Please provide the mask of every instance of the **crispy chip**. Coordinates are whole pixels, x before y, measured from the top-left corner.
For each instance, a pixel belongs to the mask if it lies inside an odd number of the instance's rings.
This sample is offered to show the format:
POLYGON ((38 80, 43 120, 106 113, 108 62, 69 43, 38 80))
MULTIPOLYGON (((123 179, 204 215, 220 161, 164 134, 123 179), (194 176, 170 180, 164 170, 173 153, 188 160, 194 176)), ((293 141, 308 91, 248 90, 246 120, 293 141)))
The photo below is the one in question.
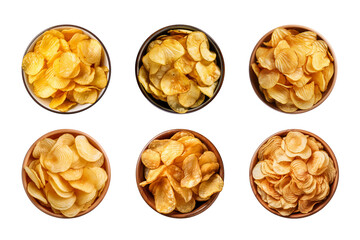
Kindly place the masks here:
POLYGON ((200 182, 202 178, 201 171, 198 161, 198 159, 195 154, 190 155, 184 159, 182 168, 184 172, 184 177, 181 181, 181 186, 184 187, 191 188, 195 186, 200 182))
POLYGON ((48 203, 42 191, 37 188, 36 184, 33 182, 29 182, 27 186, 27 190, 30 195, 45 204, 49 204, 48 203))
POLYGON ((78 135, 75 139, 76 148, 80 156, 87 161, 91 162, 95 162, 101 158, 103 154, 98 150, 90 144, 86 137, 82 135, 78 135))
POLYGON ((150 169, 154 169, 158 168, 161 162, 160 155, 159 153, 155 151, 150 149, 147 149, 142 153, 141 158, 142 162, 144 165, 146 167, 150 169))
POLYGON ((224 183, 222 179, 219 174, 214 174, 210 179, 206 181, 201 183, 199 187, 199 196, 202 198, 206 198, 212 195, 213 194, 221 191, 223 187, 224 183))
POLYGON ((165 214, 167 214, 171 212, 175 209, 176 202, 174 192, 168 179, 166 178, 162 178, 157 185, 153 192, 154 197, 155 201, 155 207, 158 212, 165 214))
POLYGON ((43 67, 44 65, 44 58, 41 54, 33 52, 29 52, 24 56, 22 64, 22 67, 25 73, 30 75, 34 75, 38 74, 43 67))

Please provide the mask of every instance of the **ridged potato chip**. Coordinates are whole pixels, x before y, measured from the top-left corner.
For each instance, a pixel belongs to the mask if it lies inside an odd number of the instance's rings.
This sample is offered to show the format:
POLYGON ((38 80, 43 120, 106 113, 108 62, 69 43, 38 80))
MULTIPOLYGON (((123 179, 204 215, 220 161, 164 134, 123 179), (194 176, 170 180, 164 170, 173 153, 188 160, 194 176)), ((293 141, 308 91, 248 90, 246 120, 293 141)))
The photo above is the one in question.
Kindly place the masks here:
POLYGON ((73 107, 78 104, 91 104, 95 103, 99 96, 98 92, 105 88, 109 82, 107 77, 109 70, 106 66, 100 65, 103 58, 103 50, 102 46, 96 39, 92 39, 81 30, 73 28, 60 30, 52 29, 45 32, 35 44, 33 51, 28 52, 24 57, 22 67, 28 79, 29 83, 33 86, 32 90, 37 97, 45 99, 50 98, 50 108, 63 112, 67 112, 73 107), (86 94, 76 94, 75 100, 73 92, 76 84, 92 87, 97 90, 86 94), (54 93, 59 89, 65 94, 60 96, 54 93))
POLYGON ((282 216, 288 216, 295 212, 307 213, 311 211, 316 203, 318 203, 327 197, 329 193, 330 186, 336 175, 336 171, 332 161, 326 151, 322 150, 323 146, 314 138, 297 131, 289 131, 286 136, 282 138, 278 136, 269 139, 259 150, 258 157, 258 161, 252 170, 252 176, 257 187, 257 191, 263 200, 271 208, 275 210, 282 216), (274 144, 274 140, 280 138, 281 144, 274 144), (331 176, 331 182, 326 180, 331 176))
POLYGON ((224 183, 222 179, 219 174, 215 174, 206 181, 201 183, 199 187, 199 196, 202 198, 207 198, 214 194, 215 193, 219 192, 222 190, 224 183))
POLYGON ((174 192, 168 179, 166 178, 162 178, 157 185, 154 190, 153 193, 155 201, 155 207, 158 212, 165 214, 167 214, 171 212, 175 209, 176 202, 174 192))

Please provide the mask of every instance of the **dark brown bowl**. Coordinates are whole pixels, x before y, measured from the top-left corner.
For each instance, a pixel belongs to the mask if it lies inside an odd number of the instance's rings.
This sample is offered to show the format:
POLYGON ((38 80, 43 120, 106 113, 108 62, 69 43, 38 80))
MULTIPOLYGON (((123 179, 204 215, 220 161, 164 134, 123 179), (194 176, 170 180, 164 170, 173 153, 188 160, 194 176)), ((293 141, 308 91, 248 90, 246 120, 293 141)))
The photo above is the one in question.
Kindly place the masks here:
POLYGON ((111 174, 110 163, 108 158, 104 150, 98 142, 89 135, 83 132, 77 130, 69 129, 60 129, 45 134, 35 141, 29 149, 24 159, 21 172, 22 176, 22 181, 24 189, 27 195, 30 200, 38 209, 47 214, 54 217, 63 218, 68 218, 63 215, 58 213, 54 213, 51 208, 45 207, 38 202, 38 200, 31 196, 27 191, 27 184, 31 181, 25 172, 24 167, 29 165, 34 158, 32 157, 32 153, 38 141, 45 138, 50 138, 54 139, 59 137, 65 133, 69 133, 75 136, 80 135, 84 135, 93 146, 103 153, 104 157, 104 163, 102 167, 106 172, 108 176, 105 186, 103 190, 100 195, 88 209, 79 213, 76 217, 82 216, 90 212, 97 207, 104 198, 108 190, 110 184, 111 174))
POLYGON ((301 218, 309 216, 316 213, 325 207, 329 202, 333 196, 337 188, 338 183, 339 179, 339 169, 337 161, 335 156, 332 150, 326 142, 322 139, 316 135, 310 132, 304 130, 298 129, 287 129, 289 130, 284 130, 276 133, 272 135, 263 141, 257 149, 254 154, 251 161, 250 165, 249 174, 250 184, 253 192, 255 196, 262 206, 274 214, 282 217, 289 218, 301 218), (294 213, 288 216, 283 216, 273 209, 269 207, 267 203, 263 201, 261 197, 257 191, 257 187, 252 176, 252 171, 258 161, 258 152, 261 146, 265 144, 271 137, 276 136, 285 137, 289 131, 297 131, 309 136, 313 137, 323 145, 324 149, 329 155, 332 160, 333 160, 335 168, 337 172, 334 181, 330 187, 330 192, 328 196, 324 200, 319 203, 317 203, 309 213, 294 213))
MULTIPOLYGON (((145 180, 144 173, 144 166, 141 160, 141 156, 151 142, 156 139, 168 139, 172 136, 179 131, 188 131, 190 132, 207 146, 208 150, 214 152, 218 160, 219 165, 220 165, 218 174, 222 177, 224 181, 224 167, 222 159, 219 152, 209 139, 198 133, 194 131, 185 129, 171 129, 173 130, 168 130, 159 134, 152 139, 148 142, 140 153, 136 167, 136 181, 138 189, 142 197, 147 204, 155 211, 156 211, 154 198, 152 194, 149 190, 148 186, 142 187, 138 184, 145 180)), ((169 214, 165 214, 159 213, 163 215, 174 218, 187 218, 195 216, 203 212, 209 208, 215 201, 220 193, 216 193, 211 196, 209 200, 202 202, 197 201, 194 210, 188 213, 181 213, 174 211, 169 214)))
POLYGON ((210 50, 217 54, 216 60, 215 60, 220 69, 221 73, 220 77, 212 98, 205 96, 205 100, 200 106, 193 108, 189 108, 188 113, 194 112, 204 107, 212 101, 216 96, 220 90, 224 79, 225 72, 225 68, 223 56, 220 49, 216 43, 207 33, 200 29, 189 25, 171 25, 166 27, 165 27, 158 30, 148 37, 143 44, 140 49, 137 56, 135 66, 135 73, 138 85, 141 91, 145 97, 149 101, 155 106, 167 112, 176 113, 176 112, 172 110, 166 102, 159 100, 155 99, 151 94, 147 93, 141 84, 138 79, 139 70, 142 65, 142 59, 144 55, 146 55, 147 48, 150 43, 154 40, 156 40, 159 36, 164 35, 168 35, 168 31, 176 29, 182 29, 194 31, 200 31, 204 32, 207 37, 209 42, 210 50))
MULTIPOLYGON (((322 40, 326 42, 328 46, 329 51, 332 55, 334 59, 334 73, 331 79, 328 84, 326 91, 322 94, 322 98, 315 104, 310 108, 305 110, 299 109, 296 111, 288 114, 294 114, 303 113, 311 110, 317 107, 324 102, 331 92, 334 87, 337 76, 337 63, 336 58, 334 52, 332 48, 328 42, 322 35, 310 28, 298 25, 286 25, 280 27, 287 29, 294 29, 300 32, 308 31, 312 31, 317 34, 318 40, 322 40)), ((264 35, 258 42, 254 48, 250 58, 249 70, 249 74, 252 86, 256 94, 263 103, 272 108, 276 110, 284 113, 288 113, 281 110, 277 107, 275 103, 271 103, 266 100, 264 95, 261 91, 259 87, 258 79, 251 66, 252 63, 256 63, 256 50, 264 44, 262 43, 270 40, 272 34, 275 28, 264 35)))
POLYGON ((23 57, 29 52, 32 51, 36 43, 41 36, 42 38, 42 34, 51 29, 61 30, 70 28, 74 28, 82 30, 83 32, 91 38, 96 39, 101 45, 103 49, 101 64, 108 67, 109 71, 107 77, 108 82, 106 87, 100 91, 99 95, 95 103, 91 104, 78 104, 66 112, 61 112, 55 109, 49 108, 50 99, 45 99, 37 97, 33 92, 33 86, 28 82, 28 78, 22 68, 21 70, 22 76, 25 87, 30 96, 37 104, 45 109, 55 113, 66 114, 71 114, 81 112, 91 107, 97 103, 102 97, 105 93, 110 82, 111 72, 111 67, 110 58, 105 46, 97 36, 88 30, 82 27, 74 25, 66 24, 62 25, 57 25, 46 29, 41 32, 31 41, 26 50, 23 57))

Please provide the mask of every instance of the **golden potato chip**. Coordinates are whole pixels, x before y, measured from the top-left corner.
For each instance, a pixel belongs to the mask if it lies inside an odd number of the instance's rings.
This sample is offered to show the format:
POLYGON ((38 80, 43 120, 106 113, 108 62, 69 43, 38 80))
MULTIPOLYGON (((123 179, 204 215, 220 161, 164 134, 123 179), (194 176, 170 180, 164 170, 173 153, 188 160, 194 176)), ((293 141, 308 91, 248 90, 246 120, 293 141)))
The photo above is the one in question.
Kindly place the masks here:
POLYGON ((214 62, 212 62, 208 65, 206 65, 201 62, 197 62, 195 66, 196 71, 200 78, 200 85, 210 86, 216 82, 219 78, 221 74, 220 69, 214 62))
POLYGON ((65 29, 61 30, 61 32, 64 36, 65 40, 68 41, 72 38, 74 34, 78 33, 82 33, 84 32, 80 29, 76 28, 68 28, 70 29, 65 29))
POLYGON ((57 90, 49 85, 47 80, 47 76, 49 76, 53 73, 50 72, 53 70, 49 69, 48 69, 45 74, 44 78, 39 79, 34 82, 33 83, 33 91, 35 95, 41 98, 47 98, 54 94, 57 90))
POLYGON ((153 193, 155 201, 155 207, 158 212, 165 214, 167 214, 171 212, 175 209, 176 202, 174 192, 168 179, 166 178, 162 178, 157 185, 154 190, 153 193))
POLYGON ((179 103, 178 96, 176 95, 170 95, 168 96, 167 97, 167 102, 172 110, 173 110, 178 113, 186 113, 188 110, 188 108, 186 108, 179 103))
POLYGON ((203 59, 209 62, 215 61, 216 57, 216 53, 210 51, 209 46, 209 44, 207 40, 204 40, 200 45, 200 52, 203 59))
POLYGON ((37 199, 44 204, 48 204, 48 202, 45 197, 42 191, 40 190, 39 189, 34 182, 29 182, 27 186, 27 190, 30 195, 36 199, 37 199))
POLYGON ((82 63, 80 63, 80 70, 79 74, 72 80, 78 84, 83 85, 87 85, 91 83, 94 79, 95 75, 95 69, 94 69, 89 66, 82 63))
POLYGON ((50 60, 58 51, 60 47, 60 43, 58 38, 51 34, 44 34, 40 44, 38 48, 39 53, 44 56, 44 57, 46 60, 50 60))
POLYGON ((144 66, 145 65, 141 66, 140 70, 139 71, 138 77, 139 81, 145 90, 146 92, 151 93, 152 93, 152 92, 149 87, 149 80, 148 73, 144 66))
POLYGON ((291 89, 290 92, 290 96, 291 100, 294 104, 294 105, 300 109, 308 109, 312 107, 315 101, 315 94, 313 94, 311 99, 307 101, 305 101, 296 96, 296 95, 293 89, 291 89))
POLYGON ((166 173, 167 179, 168 179, 174 191, 174 192, 179 194, 183 200, 183 201, 187 203, 188 202, 192 199, 192 190, 188 188, 182 187, 181 186, 179 182, 170 174, 167 171, 166 173))
POLYGON ((83 205, 88 202, 95 198, 96 196, 96 189, 95 189, 88 193, 80 190, 76 190, 76 194, 75 192, 76 198, 76 202, 74 202, 78 205, 83 205))
POLYGON ((196 63, 189 55, 190 54, 184 54, 183 56, 176 60, 174 64, 174 68, 178 69, 181 72, 186 75, 192 72, 194 68, 196 63))
POLYGON ((183 170, 179 167, 175 165, 171 165, 166 167, 166 173, 167 175, 171 175, 176 181, 180 182, 181 180, 184 176, 184 174, 183 170))
POLYGON ((149 56, 150 60, 156 63, 163 65, 169 64, 178 59, 185 54, 185 50, 184 48, 177 40, 173 39, 166 39, 159 45, 153 47, 149 52, 149 56))
POLYGON ((49 179, 49 180, 53 180, 53 184, 51 184, 51 185, 55 191, 56 190, 55 188, 59 189, 61 191, 66 193, 74 191, 73 190, 73 188, 69 185, 67 181, 62 178, 59 174, 53 173, 49 171, 47 173, 50 178, 49 179))
POLYGON ((181 181, 181 185, 182 187, 191 188, 200 183, 202 178, 201 171, 198 161, 198 156, 197 158, 195 154, 191 154, 184 159, 182 168, 184 172, 184 177, 181 181))
POLYGON ((214 94, 214 92, 218 84, 218 82, 214 82, 213 84, 207 87, 205 87, 197 86, 200 91, 204 94, 210 98, 212 98, 214 94))
POLYGON ((278 71, 271 71, 267 69, 262 69, 259 74, 258 79, 260 86, 264 89, 269 89, 274 87, 278 82, 280 78, 280 75, 278 71))
POLYGON ((196 108, 200 106, 205 100, 205 95, 201 93, 199 98, 198 99, 194 104, 189 107, 191 108, 196 108))
POLYGON ((105 88, 107 86, 108 80, 105 73, 103 68, 99 67, 95 67, 95 73, 94 80, 89 84, 101 89, 105 88))
POLYGON ((281 73, 286 74, 290 74, 294 72, 297 69, 298 65, 298 58, 294 50, 290 48, 288 49, 284 49, 280 52, 275 60, 275 65, 276 67, 281 73))
POLYGON ((209 180, 206 181, 201 183, 199 187, 199 196, 202 198, 206 198, 212 195, 213 194, 221 191, 223 187, 224 183, 222 179, 219 174, 215 174, 211 176, 209 180))
POLYGON ((189 107, 195 104, 195 103, 200 96, 201 94, 200 90, 197 86, 196 83, 190 80, 190 88, 187 92, 179 94, 178 97, 179 102, 182 106, 187 107, 189 107))
POLYGON ((269 96, 277 101, 282 104, 285 104, 289 102, 290 97, 290 93, 289 89, 281 85, 277 84, 275 86, 266 90, 269 96))
POLYGON ((186 136, 194 137, 194 134, 190 133, 192 132, 186 131, 181 131, 177 132, 169 139, 174 140, 178 140, 183 137, 186 136))
POLYGON ((77 47, 78 45, 81 41, 89 39, 89 36, 86 35, 82 33, 77 33, 73 34, 73 35, 70 40, 68 40, 69 45, 72 52, 77 52, 77 47))
POLYGON ((80 68, 79 63, 80 65, 80 60, 78 56, 75 54, 71 52, 66 52, 62 54, 59 61, 59 70, 58 75, 64 78, 73 78, 77 76, 79 74, 76 74, 78 66, 80 68))
POLYGON ((193 31, 195 32, 191 32, 187 37, 186 45, 187 47, 187 51, 194 61, 200 61, 202 60, 202 56, 200 50, 200 46, 202 42, 207 41, 207 39, 206 35, 202 32, 198 31, 193 31))
POLYGON ((80 190, 84 192, 89 193, 93 192, 95 188, 94 182, 96 181, 96 176, 94 172, 89 169, 90 168, 85 167, 84 169, 83 167, 83 173, 80 179, 67 182, 74 188, 80 190))
POLYGON ((201 164, 200 170, 201 168, 202 180, 200 181, 207 181, 211 176, 217 172, 218 172, 219 168, 219 164, 217 163, 206 163, 202 165, 201 164))
POLYGON ((75 91, 74 90, 73 95, 75 102, 76 102, 80 104, 91 104, 95 103, 98 97, 98 92, 96 89, 92 89, 89 91, 83 92, 79 92, 75 91))
POLYGON ((69 218, 74 217, 81 211, 82 211, 82 209, 83 205, 79 205, 76 203, 74 203, 71 207, 65 210, 60 210, 60 211, 64 216, 69 217, 69 218))
POLYGON ((46 193, 48 201, 54 209, 60 210, 64 210, 68 209, 74 204, 76 200, 76 196, 74 195, 71 197, 67 198, 63 198, 57 195, 53 188, 51 187, 49 183, 46 185, 50 187, 48 187, 47 195, 46 193))
POLYGON ((171 165, 175 159, 176 158, 180 156, 183 152, 184 150, 184 146, 181 142, 172 140, 169 140, 168 144, 165 147, 161 153, 161 161, 167 166, 171 165))
MULTIPOLYGON (((69 146, 62 144, 58 145, 53 147, 53 148, 48 154, 44 155, 44 167, 54 173, 63 172, 69 169, 72 161, 73 156, 73 152, 71 150, 69 146)), ((43 155, 43 153, 40 158, 40 160, 43 155)))
POLYGON ((260 54, 257 59, 259 64, 262 68, 270 70, 270 71, 275 69, 275 61, 274 54, 274 50, 273 48, 271 49, 265 49, 263 50, 265 51, 261 52, 261 56, 260 54))
POLYGON ((259 162, 255 165, 255 166, 252 171, 252 175, 254 179, 259 180, 263 179, 265 176, 262 171, 261 168, 262 170, 262 164, 263 162, 261 161, 259 162))
POLYGON ((95 162, 101 158, 103 154, 97 149, 89 143, 88 139, 85 136, 81 135, 77 135, 75 139, 76 148, 78 152, 79 155, 84 159, 89 162, 95 162))
POLYGON ((191 85, 190 81, 184 74, 180 72, 176 69, 170 69, 164 76, 161 80, 161 88, 163 92, 167 95, 173 95, 186 92, 190 90, 191 85))
POLYGON ((37 142, 32 153, 32 156, 36 159, 40 158, 40 156, 42 153, 46 153, 49 152, 54 145, 56 141, 50 138, 44 138, 37 142))
MULTIPOLYGON (((190 212, 195 208, 196 202, 194 198, 192 196, 190 200, 186 202, 181 195, 176 192, 174 192, 176 202, 175 209, 181 213, 186 213, 190 212)), ((191 190, 190 191, 191 193, 191 190)))
POLYGON ((44 65, 44 58, 41 54, 33 52, 29 52, 23 57, 22 67, 25 73, 31 75, 35 75, 39 73, 43 67, 44 65))
POLYGON ((51 101, 49 105, 49 107, 55 109, 65 102, 67 96, 67 92, 63 92, 60 96, 56 97, 54 97, 51 101))
POLYGON ((97 40, 93 39, 87 39, 89 40, 84 40, 80 41, 77 45, 77 52, 82 62, 90 66, 90 65, 94 64, 98 65, 100 63, 101 59, 102 51, 102 47, 100 43, 97 40))
POLYGON ((38 189, 43 188, 42 183, 40 179, 35 170, 31 169, 28 167, 24 167, 24 169, 28 176, 34 183, 38 189))
POLYGON ((157 180, 158 180, 161 175, 162 175, 166 168, 166 166, 165 165, 161 165, 161 166, 155 169, 151 170, 149 170, 147 180, 140 183, 140 186, 144 187, 145 186, 148 184, 152 183, 157 180))
POLYGON ((319 175, 323 173, 327 168, 329 164, 329 157, 325 151, 320 150, 320 151, 314 151, 311 157, 307 162, 307 167, 310 174, 315 175, 319 175))
POLYGON ((150 169, 154 169, 158 168, 161 162, 160 155, 159 153, 155 151, 150 149, 147 149, 142 153, 141 158, 142 162, 144 165, 146 167, 150 169))
MULTIPOLYGON (((75 169, 70 168, 64 172, 60 172, 59 174, 64 180, 69 181, 79 180, 82 176, 83 172, 83 168, 75 169)), ((72 168, 72 165, 71 166, 72 168)))
POLYGON ((291 34, 289 30, 282 28, 276 28, 273 32, 271 36, 271 38, 269 42, 264 42, 264 44, 265 46, 276 47, 279 43, 282 40, 287 36, 291 34))
POLYGON ((292 131, 288 133, 285 138, 285 142, 287 147, 291 152, 298 153, 304 150, 307 144, 307 138, 303 133, 299 132, 292 131))
POLYGON ((314 82, 311 82, 300 88, 296 87, 293 88, 296 95, 296 96, 305 101, 307 101, 311 100, 314 94, 314 82))

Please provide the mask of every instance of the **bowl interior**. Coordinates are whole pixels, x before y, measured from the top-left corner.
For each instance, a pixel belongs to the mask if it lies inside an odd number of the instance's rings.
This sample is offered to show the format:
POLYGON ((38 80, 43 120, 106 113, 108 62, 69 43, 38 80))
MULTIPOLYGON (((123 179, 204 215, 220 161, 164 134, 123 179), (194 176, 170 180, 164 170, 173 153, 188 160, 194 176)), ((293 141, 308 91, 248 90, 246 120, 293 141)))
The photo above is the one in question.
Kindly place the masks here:
POLYGON ((263 141, 255 152, 252 158, 250 166, 249 173, 250 184, 253 192, 255 196, 262 206, 271 212, 279 216, 289 218, 300 218, 309 216, 319 211, 326 206, 333 196, 336 190, 338 184, 339 176, 339 169, 337 161, 335 155, 332 150, 325 141, 316 135, 310 132, 304 130, 298 129, 287 129, 289 130, 284 130, 274 134, 269 137, 263 141), (258 152, 261 146, 265 144, 270 138, 274 136, 278 136, 285 137, 289 131, 296 131, 301 132, 306 135, 312 136, 324 146, 324 150, 328 153, 331 159, 333 160, 335 168, 337 172, 334 181, 330 186, 330 191, 328 196, 324 200, 319 203, 317 203, 309 213, 294 213, 288 216, 283 216, 273 209, 269 207, 267 203, 263 201, 260 195, 257 191, 257 187, 252 176, 252 170, 258 162, 258 152))
POLYGON ((110 81, 111 71, 111 65, 109 56, 107 51, 104 45, 98 37, 88 30, 78 26, 72 25, 61 25, 52 27, 46 29, 36 36, 31 42, 26 50, 24 55, 29 52, 33 50, 36 43, 42 36, 43 33, 51 29, 62 30, 72 28, 80 29, 87 35, 91 38, 98 40, 102 47, 103 52, 102 53, 101 65, 106 66, 109 70, 107 77, 108 83, 106 87, 100 91, 98 98, 94 104, 78 104, 73 107, 67 112, 61 112, 55 109, 50 108, 49 105, 51 101, 51 98, 44 99, 36 96, 33 92, 33 86, 28 81, 28 77, 22 69, 22 75, 23 79, 26 89, 34 101, 44 108, 50 111, 58 113, 67 114, 75 113, 80 112, 89 108, 93 105, 99 101, 104 94, 108 86, 110 81))
MULTIPOLYGON (((286 29, 293 29, 299 31, 297 32, 312 31, 317 34, 317 39, 325 41, 327 43, 329 51, 332 55, 334 59, 334 73, 330 81, 329 81, 327 89, 322 94, 322 98, 315 104, 309 109, 304 110, 300 109, 296 111, 288 114, 294 114, 306 112, 311 110, 315 108, 325 101, 330 94, 335 84, 336 79, 337 75, 337 64, 333 49, 332 48, 322 35, 312 29, 303 26, 295 25, 288 25, 284 26, 280 26, 286 29)), ((258 79, 251 66, 252 63, 256 63, 256 51, 259 47, 263 46, 263 42, 269 41, 274 30, 274 29, 264 35, 259 41, 254 48, 250 58, 249 70, 249 74, 252 86, 256 94, 261 100, 263 102, 270 107, 280 112, 287 113, 282 111, 277 107, 275 103, 271 103, 266 100, 264 95, 259 87, 258 79)))
MULTIPOLYGON (((139 156, 136 168, 136 178, 137 186, 141 195, 145 201, 151 208, 157 212, 155 206, 154 198, 152 194, 149 190, 148 186, 142 188, 139 184, 140 182, 145 181, 144 172, 144 166, 141 161, 141 155, 143 151, 147 149, 148 145, 155 139, 168 139, 178 131, 188 131, 194 134, 194 136, 201 140, 208 148, 209 151, 213 151, 217 158, 220 166, 218 174, 224 179, 224 168, 222 160, 220 155, 218 151, 214 145, 206 138, 202 135, 196 132, 190 130, 184 129, 172 129, 174 130, 169 130, 158 135, 149 141, 149 142, 143 149, 139 156)), ((217 198, 220 193, 217 193, 212 195, 208 201, 202 202, 197 201, 194 210, 188 213, 181 213, 174 211, 169 214, 162 214, 169 217, 178 218, 184 218, 191 217, 197 215, 201 213, 210 207, 217 198)))
POLYGON ((152 104, 161 109, 168 112, 175 113, 168 105, 166 102, 159 100, 155 99, 152 95, 146 92, 146 91, 140 83, 138 79, 138 76, 140 68, 143 65, 142 60, 143 56, 145 56, 147 52, 147 48, 150 43, 158 37, 162 35, 168 35, 168 30, 178 29, 182 29, 194 31, 201 31, 205 33, 209 41, 209 46, 211 51, 215 52, 217 56, 215 62, 219 66, 221 73, 218 83, 214 91, 214 94, 212 98, 205 96, 204 102, 199 106, 195 108, 189 108, 188 113, 196 111, 202 108, 211 102, 215 97, 218 93, 222 85, 224 77, 225 71, 224 60, 220 49, 214 40, 206 33, 200 29, 192 26, 186 25, 172 25, 163 28, 159 30, 154 33, 145 41, 141 47, 137 56, 136 61, 135 72, 138 85, 140 89, 143 94, 152 104))
POLYGON ((74 217, 78 217, 86 214, 91 211, 98 206, 105 196, 108 190, 110 183, 111 176, 111 172, 109 160, 104 150, 101 146, 97 141, 87 134, 77 130, 69 129, 59 129, 61 130, 56 130, 48 133, 42 136, 34 142, 28 151, 24 159, 22 167, 22 181, 24 189, 27 195, 33 204, 39 209, 45 213, 52 216, 62 218, 67 218, 61 214, 55 213, 49 208, 42 205, 34 198, 27 192, 27 184, 31 181, 25 172, 24 167, 29 165, 31 161, 33 161, 32 153, 38 141, 45 138, 50 138, 54 139, 59 137, 65 133, 69 133, 75 136, 80 135, 84 135, 93 146, 103 153, 104 157, 104 163, 102 167, 107 172, 108 178, 105 185, 104 189, 100 195, 90 207, 86 210, 81 212, 74 217))

